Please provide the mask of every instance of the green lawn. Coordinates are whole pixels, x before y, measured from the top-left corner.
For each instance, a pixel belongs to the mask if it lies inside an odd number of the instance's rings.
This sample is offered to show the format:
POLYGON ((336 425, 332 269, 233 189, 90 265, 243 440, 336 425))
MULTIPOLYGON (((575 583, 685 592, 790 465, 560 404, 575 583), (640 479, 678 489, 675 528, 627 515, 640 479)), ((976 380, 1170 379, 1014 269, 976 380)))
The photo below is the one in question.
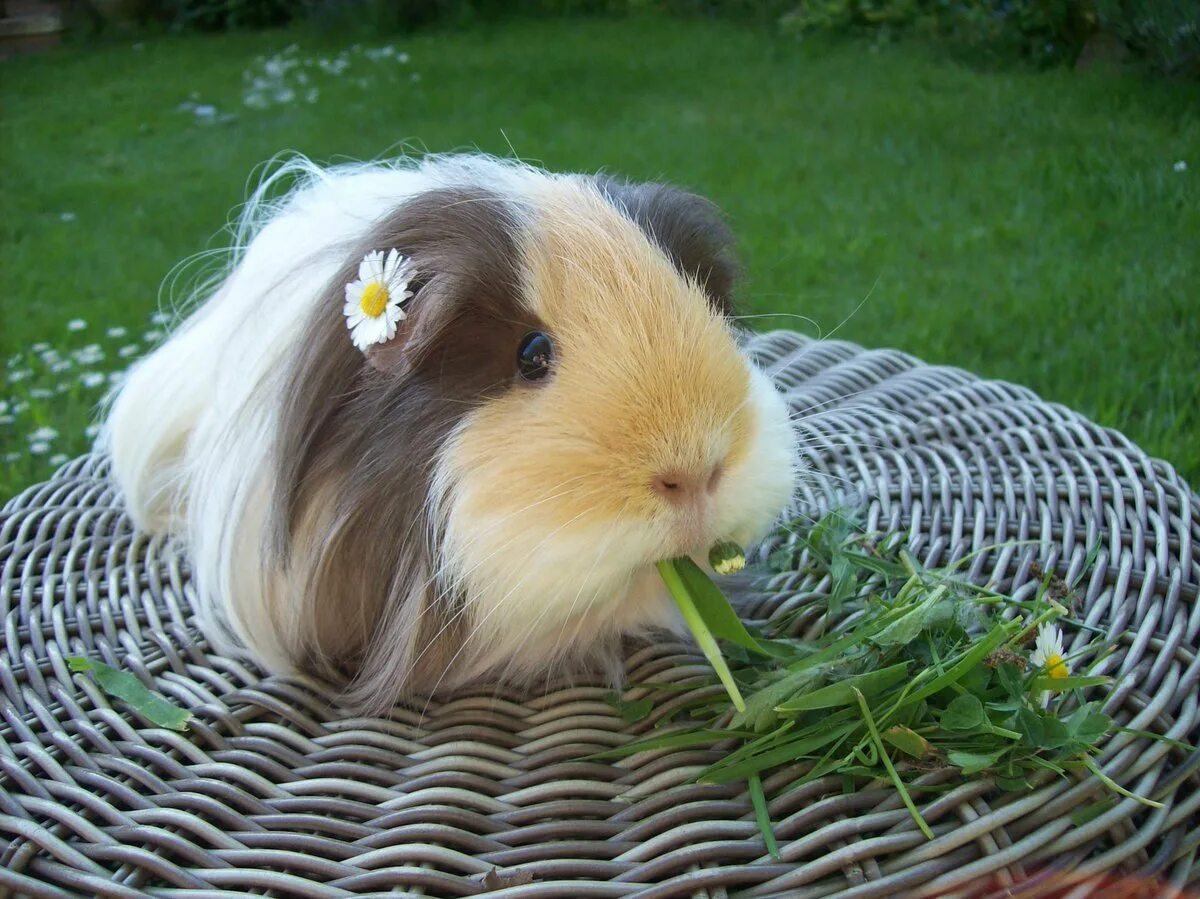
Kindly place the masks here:
POLYGON ((0 209, 0 343, 11 383, 0 383, 0 498, 50 471, 50 457, 84 449, 83 429, 101 388, 83 386, 80 372, 119 369, 144 347, 162 281, 177 260, 223 243, 218 231, 242 197, 252 169, 282 150, 298 150, 322 160, 382 156, 400 147, 516 153, 555 169, 607 170, 640 178, 666 178, 710 195, 727 210, 743 242, 746 311, 798 313, 861 344, 896 346, 924 358, 1023 383, 1120 430, 1200 482, 1200 87, 1125 74, 973 71, 922 47, 800 43, 759 31, 703 21, 518 22, 501 28, 364 42, 340 75, 303 63, 287 71, 293 102, 246 106, 247 78, 265 75, 266 57, 299 43, 285 59, 336 61, 341 45, 305 32, 173 37, 64 51, 0 64, 3 188, 0 209), (411 59, 365 52, 390 44, 411 59), (68 355, 94 343, 81 362, 68 355))

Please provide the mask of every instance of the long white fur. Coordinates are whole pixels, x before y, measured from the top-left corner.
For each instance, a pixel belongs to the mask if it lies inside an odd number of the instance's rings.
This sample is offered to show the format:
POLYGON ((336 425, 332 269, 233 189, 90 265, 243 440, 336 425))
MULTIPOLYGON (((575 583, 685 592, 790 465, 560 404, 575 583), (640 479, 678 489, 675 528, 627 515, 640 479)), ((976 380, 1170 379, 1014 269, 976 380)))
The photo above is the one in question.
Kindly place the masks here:
POLYGON ((324 286, 344 262, 343 252, 406 197, 440 186, 476 181, 515 189, 533 170, 481 157, 453 156, 389 164, 355 164, 325 169, 297 156, 261 184, 245 206, 237 230, 230 275, 168 342, 133 368, 113 405, 99 441, 112 455, 114 473, 134 522, 143 529, 185 534, 197 585, 197 615, 203 630, 225 650, 236 651, 248 642, 257 660, 275 670, 291 670, 294 663, 270 627, 264 598, 276 591, 260 565, 271 485, 269 455, 277 421, 279 371, 324 286), (280 202, 270 199, 278 185, 294 178, 297 183, 280 202))

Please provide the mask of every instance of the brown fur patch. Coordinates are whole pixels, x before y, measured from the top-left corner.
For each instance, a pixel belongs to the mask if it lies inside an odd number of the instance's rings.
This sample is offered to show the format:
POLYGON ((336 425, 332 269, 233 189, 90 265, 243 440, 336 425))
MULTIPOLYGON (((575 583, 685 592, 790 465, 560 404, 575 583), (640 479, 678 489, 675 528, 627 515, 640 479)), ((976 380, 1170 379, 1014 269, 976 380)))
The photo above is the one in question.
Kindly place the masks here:
POLYGON ((621 210, 666 253, 680 273, 697 281, 705 291, 716 310, 725 315, 733 315, 733 289, 739 273, 734 250, 734 236, 725 223, 717 206, 705 198, 671 186, 658 183, 634 184, 611 178, 598 178, 597 182, 602 193, 621 210))
MULTIPOLYGON (((427 503, 434 461, 454 425, 486 396, 504 391, 512 381, 519 338, 539 325, 523 303, 513 213, 504 201, 482 190, 432 190, 405 203, 377 227, 363 244, 347 252, 348 264, 329 285, 287 374, 293 387, 281 412, 276 452, 278 493, 274 498, 274 551, 286 573, 289 594, 273 614, 282 629, 294 629, 300 655, 325 674, 391 666, 392 687, 407 677, 409 667, 444 625, 454 599, 437 597, 432 575, 436 536, 427 503), (358 261, 368 250, 395 248, 412 258, 417 279, 405 326, 369 365, 350 341, 341 311, 344 285, 355 277, 358 261)), ((434 647, 417 668, 432 674, 428 661, 442 654, 434 647)), ((387 692, 378 684, 361 686, 371 694, 387 692)))

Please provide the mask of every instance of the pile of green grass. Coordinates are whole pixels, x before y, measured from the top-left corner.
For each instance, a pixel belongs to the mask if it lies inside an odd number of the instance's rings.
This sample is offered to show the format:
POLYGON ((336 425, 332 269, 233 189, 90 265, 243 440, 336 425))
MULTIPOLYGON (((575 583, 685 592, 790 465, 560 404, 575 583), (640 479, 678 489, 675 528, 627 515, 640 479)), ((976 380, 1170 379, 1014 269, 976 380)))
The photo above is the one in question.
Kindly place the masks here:
MULTIPOLYGON (((896 346, 927 359, 1022 383, 1116 428, 1200 480, 1200 88, 1128 74, 970 70, 916 45, 869 50, 861 44, 802 43, 758 30, 696 20, 518 22, 493 29, 369 41, 355 50, 306 32, 178 36, 68 50, 0 63, 4 189, 0 197, 0 364, 0 497, 48 474, 50 456, 80 452, 95 394, 75 389, 83 372, 124 367, 115 343, 98 363, 62 363, 112 326, 140 335, 159 306, 159 285, 178 260, 226 241, 215 234, 243 198, 251 170, 283 149, 330 161, 386 155, 404 146, 515 153, 554 169, 607 170, 632 177, 669 179, 710 195, 727 210, 740 239, 747 276, 743 306, 758 326, 814 327, 865 344, 896 346), (50 363, 29 348, 44 341, 59 357, 50 363), (58 432, 45 451, 31 434, 58 432), (71 319, 86 320, 87 332, 67 332, 71 319)), ((167 308, 185 292, 186 276, 162 297, 167 308)))
MULTIPOLYGON (((1095 776, 1113 793, 1159 809, 1157 798, 1138 796, 1106 775, 1094 760, 1106 737, 1118 731, 1165 742, 1187 754, 1195 748, 1157 733, 1131 730, 1102 710, 1114 679, 1095 672, 1116 649, 1103 630, 1083 622, 1074 586, 1047 572, 1034 596, 1020 599, 969 581, 962 572, 975 557, 1002 549, 989 546, 940 569, 925 568, 904 549, 904 535, 865 533, 851 516, 835 511, 813 524, 798 521, 782 528, 769 564, 778 572, 803 572, 814 583, 828 583, 828 594, 775 617, 763 629, 747 628, 714 583, 689 557, 663 561, 658 569, 723 690, 701 691, 696 683, 633 683, 629 696, 610 695, 609 701, 630 724, 651 715, 657 702, 682 691, 693 694, 657 720, 647 737, 597 755, 610 759, 695 745, 723 749, 720 759, 697 774, 699 783, 747 783, 767 847, 777 856, 762 780, 774 772, 790 772, 783 794, 830 775, 840 776, 849 788, 869 781, 891 781, 922 833, 934 837, 914 798, 980 774, 1005 791, 1027 791, 1053 777, 1095 776), (1091 637, 1067 652, 1057 622, 1091 637)), ((1111 796, 1075 813, 1090 817, 1113 806, 1111 796)), ((1075 582, 1088 576, 1095 552, 1075 582)))

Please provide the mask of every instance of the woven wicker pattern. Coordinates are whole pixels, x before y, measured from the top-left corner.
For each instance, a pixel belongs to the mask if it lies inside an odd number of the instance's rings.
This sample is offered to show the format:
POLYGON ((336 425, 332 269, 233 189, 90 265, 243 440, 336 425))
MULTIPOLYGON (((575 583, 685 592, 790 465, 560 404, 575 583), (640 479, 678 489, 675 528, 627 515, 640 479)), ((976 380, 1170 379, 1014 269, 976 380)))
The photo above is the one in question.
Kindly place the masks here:
MULTIPOLYGON (((606 764, 580 757, 639 738, 693 694, 666 700, 644 721, 627 726, 605 702, 603 686, 568 686, 531 698, 490 687, 379 719, 332 718, 321 686, 282 681, 210 652, 190 621, 187 563, 166 545, 130 529, 99 460, 84 457, 8 503, 0 520, 0 599, 4 613, 0 677, 4 698, 0 743, 0 890, 37 896, 266 893, 316 897, 398 889, 411 895, 598 896, 885 896, 982 895, 1045 876, 1048 864, 1079 878, 1072 896, 1094 895, 1105 872, 1134 872, 1180 888, 1200 883, 1200 754, 1125 733, 1110 737, 1099 760, 1109 777, 1164 804, 1161 810, 1122 799, 1082 824, 1070 815, 1109 794, 1095 779, 1051 780, 1031 794, 1002 794, 985 777, 957 784, 946 770, 924 776, 949 787, 921 806, 937 837, 927 842, 887 783, 844 793, 840 779, 826 777, 782 798, 777 793, 797 772, 784 771, 765 784, 784 860, 767 856, 744 788, 688 782, 720 749, 657 751, 606 764), (106 698, 87 677, 69 673, 63 656, 83 653, 131 671, 196 714, 185 735, 155 729, 106 698)), ((1033 590, 1032 562, 1074 577, 1092 547, 1100 546, 1094 574, 1082 584, 1086 622, 1109 633, 1119 649, 1102 668, 1120 679, 1105 709, 1127 725, 1195 743, 1200 732, 1197 690, 1200 625, 1200 500, 1171 470, 1122 438, 1020 388, 921 363, 909 356, 776 332, 753 339, 751 349, 785 389, 799 415, 805 463, 813 472, 796 498, 800 515, 851 503, 872 527, 905 532, 916 556, 935 566, 992 543, 1036 540, 977 557, 970 572, 1007 590, 1033 590)), ((699 654, 668 642, 632 650, 626 665, 631 680, 696 682, 707 672, 699 654)), ((755 617, 808 603, 818 615, 825 585, 796 575, 779 577, 749 597, 755 617)))

